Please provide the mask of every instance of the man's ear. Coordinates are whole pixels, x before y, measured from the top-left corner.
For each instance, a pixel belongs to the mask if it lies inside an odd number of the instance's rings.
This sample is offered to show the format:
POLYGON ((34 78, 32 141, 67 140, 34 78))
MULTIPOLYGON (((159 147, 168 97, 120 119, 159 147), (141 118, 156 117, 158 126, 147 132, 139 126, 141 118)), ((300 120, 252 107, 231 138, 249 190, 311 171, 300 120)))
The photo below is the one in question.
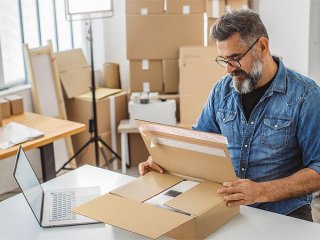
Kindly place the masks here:
POLYGON ((259 47, 259 51, 258 51, 261 58, 263 58, 267 56, 269 52, 269 41, 266 37, 262 37, 258 40, 257 45, 258 49, 259 47))

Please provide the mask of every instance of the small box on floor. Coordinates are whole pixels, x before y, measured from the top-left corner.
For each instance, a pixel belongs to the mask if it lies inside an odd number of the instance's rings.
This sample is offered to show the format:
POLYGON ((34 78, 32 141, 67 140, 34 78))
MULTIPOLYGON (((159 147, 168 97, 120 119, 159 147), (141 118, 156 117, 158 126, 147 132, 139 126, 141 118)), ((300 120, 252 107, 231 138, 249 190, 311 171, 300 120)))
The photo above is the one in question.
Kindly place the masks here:
POLYGON ((11 95, 4 98, 9 101, 10 107, 10 111, 12 115, 16 115, 21 114, 24 112, 23 99, 21 96, 15 95, 11 95))

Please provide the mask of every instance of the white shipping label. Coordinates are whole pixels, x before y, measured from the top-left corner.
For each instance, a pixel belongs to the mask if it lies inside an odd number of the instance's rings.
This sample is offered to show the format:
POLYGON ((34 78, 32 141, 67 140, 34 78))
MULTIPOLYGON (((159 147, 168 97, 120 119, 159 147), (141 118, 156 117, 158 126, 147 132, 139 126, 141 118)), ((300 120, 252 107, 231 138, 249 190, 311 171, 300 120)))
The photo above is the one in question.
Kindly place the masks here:
POLYGON ((148 8, 142 8, 140 11, 141 15, 148 15, 148 8))
POLYGON ((219 16, 219 7, 220 9, 219 1, 221 0, 213 0, 212 7, 212 14, 214 18, 218 18, 219 16))
POLYGON ((182 13, 185 15, 191 14, 190 13, 190 5, 183 5, 182 9, 182 13))
POLYGON ((142 59, 142 70, 149 70, 149 60, 144 59, 143 61, 142 59))

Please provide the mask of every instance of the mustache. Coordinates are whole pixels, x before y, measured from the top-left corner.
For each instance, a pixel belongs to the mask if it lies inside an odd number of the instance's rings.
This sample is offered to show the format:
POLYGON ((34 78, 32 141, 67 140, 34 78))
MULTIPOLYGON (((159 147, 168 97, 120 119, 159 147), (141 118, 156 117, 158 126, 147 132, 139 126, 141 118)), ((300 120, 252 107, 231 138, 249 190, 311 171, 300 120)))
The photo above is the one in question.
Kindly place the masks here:
POLYGON ((250 75, 248 74, 243 70, 240 68, 238 68, 229 74, 233 77, 238 77, 240 76, 247 77, 250 75))

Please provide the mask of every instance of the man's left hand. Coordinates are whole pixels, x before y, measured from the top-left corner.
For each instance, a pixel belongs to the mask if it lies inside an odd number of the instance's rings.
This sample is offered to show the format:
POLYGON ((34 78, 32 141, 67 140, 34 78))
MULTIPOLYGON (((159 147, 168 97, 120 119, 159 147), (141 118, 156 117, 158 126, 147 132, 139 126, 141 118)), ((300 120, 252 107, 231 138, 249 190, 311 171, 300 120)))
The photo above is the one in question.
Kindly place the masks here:
POLYGON ((262 184, 260 183, 254 182, 248 179, 240 179, 230 182, 225 182, 223 183, 223 187, 217 190, 217 194, 223 195, 224 201, 225 201, 227 206, 230 207, 242 205, 248 205, 253 204, 257 202, 260 202, 262 195, 262 184))

